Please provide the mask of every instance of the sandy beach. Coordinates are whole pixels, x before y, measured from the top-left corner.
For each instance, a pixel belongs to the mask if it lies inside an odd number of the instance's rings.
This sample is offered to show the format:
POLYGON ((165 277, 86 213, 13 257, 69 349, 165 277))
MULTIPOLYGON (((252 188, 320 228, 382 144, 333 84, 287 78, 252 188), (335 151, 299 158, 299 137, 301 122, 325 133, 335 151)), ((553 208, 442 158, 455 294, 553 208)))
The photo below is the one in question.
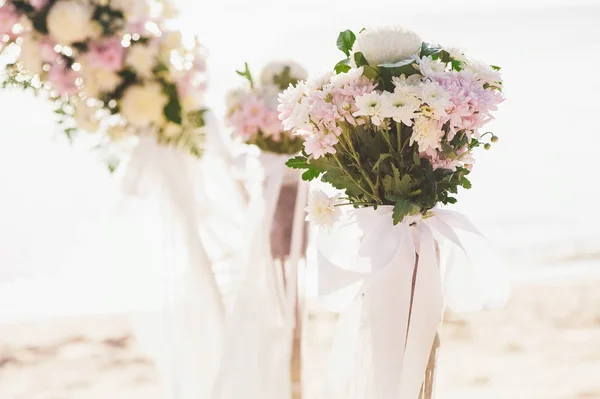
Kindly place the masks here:
MULTIPOLYGON (((456 315, 448 314, 442 333, 443 345, 438 382, 438 399, 592 399, 600 396, 600 279, 578 282, 555 282, 516 284, 509 306, 502 310, 456 315)), ((132 335, 126 315, 67 318, 20 324, 5 324, 0 327, 0 399, 155 399, 162 398, 158 374, 151 360, 144 354, 132 335)), ((308 330, 307 378, 318 375, 324 366, 335 317, 327 314, 311 314, 308 330)))

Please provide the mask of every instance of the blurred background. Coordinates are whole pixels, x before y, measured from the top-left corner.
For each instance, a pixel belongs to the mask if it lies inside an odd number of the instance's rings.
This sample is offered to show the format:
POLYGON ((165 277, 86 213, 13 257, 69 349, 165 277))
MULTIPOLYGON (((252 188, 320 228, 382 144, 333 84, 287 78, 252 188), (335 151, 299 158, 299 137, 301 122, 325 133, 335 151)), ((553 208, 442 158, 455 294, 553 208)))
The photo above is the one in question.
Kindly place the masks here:
MULTIPOLYGON (((334 46, 338 31, 383 25, 402 25, 418 32, 424 40, 463 48, 470 56, 502 67, 507 100, 489 126, 501 139, 489 152, 481 153, 472 176, 473 188, 462 193, 454 209, 465 213, 483 231, 505 263, 514 286, 511 301, 504 310, 463 315, 449 314, 442 335, 443 345, 437 395, 441 399, 543 399, 600 398, 600 213, 595 207, 600 191, 596 174, 600 132, 597 115, 600 110, 600 81, 597 77, 600 60, 600 1, 556 0, 432 0, 425 2, 377 1, 270 0, 201 2, 180 0, 182 30, 198 34, 209 50, 210 86, 206 104, 222 116, 225 93, 242 82, 235 72, 246 60, 256 75, 264 64, 273 59, 294 59, 314 74, 330 68, 344 56, 334 46)), ((0 137, 0 399, 159 398, 156 370, 129 333, 128 315, 154 307, 158 301, 153 270, 138 254, 149 234, 140 223, 123 224, 119 182, 108 173, 101 159, 81 143, 68 144, 56 125, 51 109, 45 101, 20 92, 4 91, 0 93, 0 108, 3 121, 0 137)), ((332 320, 314 313, 309 324, 307 381, 318 378, 331 334, 332 320)))

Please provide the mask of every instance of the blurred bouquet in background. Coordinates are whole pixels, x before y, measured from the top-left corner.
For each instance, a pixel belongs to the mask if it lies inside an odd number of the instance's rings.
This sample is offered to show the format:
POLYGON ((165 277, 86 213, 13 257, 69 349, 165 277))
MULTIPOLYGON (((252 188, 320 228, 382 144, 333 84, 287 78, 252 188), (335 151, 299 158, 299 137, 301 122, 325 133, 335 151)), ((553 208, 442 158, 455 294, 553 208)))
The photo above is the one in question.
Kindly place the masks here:
POLYGON ((395 225, 411 214, 420 217, 438 204, 456 203, 457 187, 471 188, 467 177, 474 163, 473 149, 482 146, 489 150, 490 143, 483 140, 486 135, 492 143, 498 138, 491 133, 480 134, 479 129, 492 119, 492 113, 503 100, 500 67, 486 65, 470 59, 459 50, 424 43, 415 33, 399 28, 362 30, 358 35, 346 30, 338 36, 337 45, 348 57, 335 65, 335 70, 309 83, 302 82, 286 90, 280 97, 279 112, 285 128, 305 138, 303 154, 288 161, 288 167, 306 169, 303 176, 306 181, 322 176, 322 180, 345 192, 346 198, 324 199, 319 196, 312 196, 318 203, 308 209, 318 209, 309 216, 314 222, 329 225, 335 220, 336 206, 346 203, 356 206, 394 205, 393 217, 395 225))
POLYGON ((109 141, 116 141, 126 137, 142 134, 156 135, 157 142, 185 147, 194 155, 200 155, 204 122, 205 51, 195 38, 186 41, 180 33, 166 28, 167 20, 174 14, 170 3, 145 0, 7 0, 0 7, 0 51, 10 59, 6 69, 6 77, 2 83, 4 87, 18 87, 46 93, 56 105, 56 112, 69 138, 78 131, 105 132, 109 141))
POLYGON ((298 81, 306 79, 308 73, 299 65, 292 62, 273 62, 264 67, 260 77, 260 83, 255 81, 246 63, 244 71, 237 71, 238 74, 246 78, 248 82, 248 87, 232 91, 228 97, 226 121, 228 125, 232 127, 235 135, 244 142, 256 145, 263 151, 281 154, 296 154, 301 150, 303 141, 302 137, 293 135, 290 131, 284 130, 278 116, 277 106, 279 93, 289 87, 294 87, 298 81))

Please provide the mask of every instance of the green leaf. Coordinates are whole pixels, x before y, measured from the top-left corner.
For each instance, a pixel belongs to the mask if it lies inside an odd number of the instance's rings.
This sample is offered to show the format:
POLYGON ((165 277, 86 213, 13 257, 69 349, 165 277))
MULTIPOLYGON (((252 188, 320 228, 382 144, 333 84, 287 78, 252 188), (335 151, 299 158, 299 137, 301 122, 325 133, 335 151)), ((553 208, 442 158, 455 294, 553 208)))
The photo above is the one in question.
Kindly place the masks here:
POLYGON ((419 166, 421 163, 421 159, 418 153, 419 152, 413 152, 413 161, 415 165, 419 166))
POLYGON ((371 80, 375 80, 377 78, 378 74, 378 70, 368 65, 365 65, 363 71, 363 76, 364 76, 371 80))
POLYGON ((415 59, 411 58, 403 60, 393 63, 389 63, 379 64, 378 66, 380 67, 389 69, 402 67, 408 65, 415 63, 415 59))
POLYGON ((354 59, 357 66, 358 67, 369 65, 368 62, 364 56, 362 52, 357 52, 355 53, 354 54, 354 59))
POLYGON ((311 166, 307 163, 307 159, 303 156, 296 156, 296 157, 289 159, 285 164, 287 167, 295 169, 306 169, 311 166))
POLYGON ((438 47, 437 47, 425 42, 423 42, 421 48, 420 56, 423 57, 428 56, 432 56, 438 53, 442 50, 438 47))
POLYGON ((501 67, 494 65, 490 65, 491 68, 496 71, 500 71, 501 69, 501 67))
POLYGON ((337 47, 349 57, 354 44, 356 39, 356 35, 350 30, 346 30, 339 33, 337 40, 337 47))
POLYGON ((468 177, 462 176, 461 181, 461 185, 466 189, 470 189, 472 187, 471 182, 466 178, 468 177))
POLYGON ((241 76, 245 78, 249 81, 250 85, 251 89, 252 88, 254 87, 254 83, 252 75, 249 69, 248 63, 246 61, 244 64, 244 70, 242 71, 236 70, 236 73, 241 76))
POLYGON ((381 163, 381 162, 390 157, 390 154, 388 153, 383 153, 385 154, 381 154, 378 160, 375 164, 372 169, 374 172, 378 170, 381 163))
POLYGON ((404 218, 406 216, 418 213, 420 211, 420 207, 414 203, 410 201, 401 199, 395 202, 393 212, 393 221, 395 225, 401 222, 404 218))
POLYGON ((311 181, 316 178, 323 172, 315 168, 308 168, 302 175, 302 179, 305 181, 311 181))
POLYGON ((170 99, 164 108, 163 112, 166 119, 181 126, 182 122, 182 108, 178 98, 176 86, 173 84, 166 84, 164 87, 164 91, 170 99))
POLYGON ((446 203, 455 204, 457 201, 457 199, 453 197, 447 197, 446 202, 446 203))
POLYGON ((348 58, 345 59, 337 63, 334 69, 335 69, 337 75, 338 74, 348 72, 351 68, 349 64, 350 59, 348 58))

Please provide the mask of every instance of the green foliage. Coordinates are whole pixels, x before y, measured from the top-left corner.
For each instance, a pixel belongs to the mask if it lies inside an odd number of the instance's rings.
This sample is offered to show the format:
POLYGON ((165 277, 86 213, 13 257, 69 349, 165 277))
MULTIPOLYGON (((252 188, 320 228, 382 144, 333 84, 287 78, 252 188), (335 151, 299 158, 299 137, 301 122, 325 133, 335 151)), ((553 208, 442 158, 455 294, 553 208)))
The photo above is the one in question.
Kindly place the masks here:
POLYGON ((237 70, 236 71, 237 74, 247 79, 249 82, 251 88, 254 88, 254 81, 247 62, 245 62, 244 65, 244 69, 243 71, 237 70))
POLYGON ((273 83, 277 85, 280 90, 285 90, 291 85, 295 86, 298 82, 297 78, 291 76, 290 73, 291 70, 289 66, 285 66, 281 73, 273 77, 273 83))
POLYGON ((337 74, 348 72, 351 68, 351 66, 349 64, 350 59, 348 58, 345 59, 339 62, 335 65, 334 69, 337 74))
POLYGON ((356 35, 350 30, 346 30, 342 32, 341 31, 337 39, 337 46, 345 55, 349 57, 354 44, 356 39, 356 35))
POLYGON ((182 124, 182 108, 179 99, 176 86, 173 84, 168 84, 164 83, 163 86, 163 91, 169 98, 168 102, 165 106, 163 111, 166 118, 168 120, 179 125, 182 124))
POLYGON ((369 65, 368 62, 364 56, 362 52, 358 52, 354 53, 354 60, 356 64, 357 67, 367 66, 369 65))

